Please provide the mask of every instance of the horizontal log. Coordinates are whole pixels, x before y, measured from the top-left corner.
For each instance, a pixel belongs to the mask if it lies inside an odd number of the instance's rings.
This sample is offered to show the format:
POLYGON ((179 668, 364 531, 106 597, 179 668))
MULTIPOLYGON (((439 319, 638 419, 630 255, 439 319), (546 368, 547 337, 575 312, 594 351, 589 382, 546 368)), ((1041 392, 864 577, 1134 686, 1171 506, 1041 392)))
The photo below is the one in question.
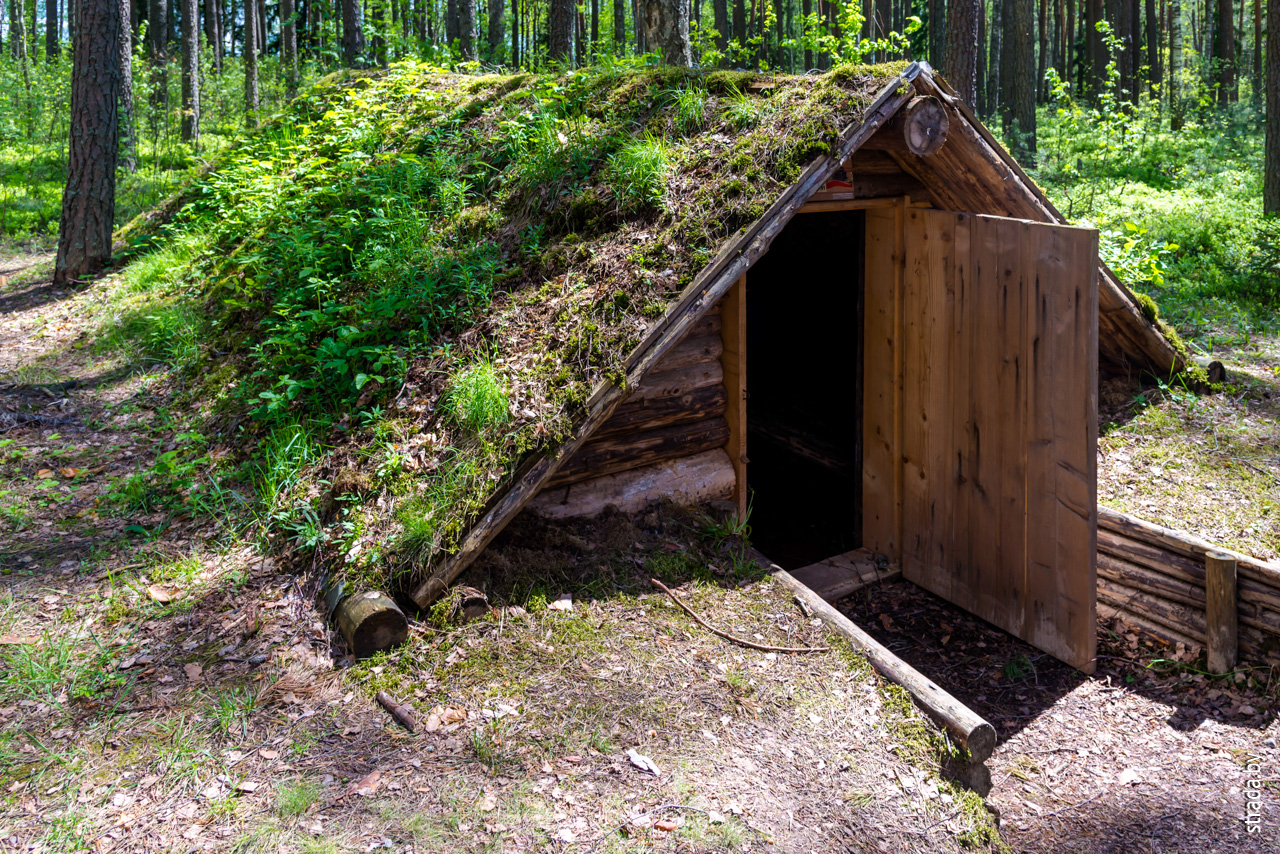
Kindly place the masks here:
POLYGON ((655 367, 654 371, 669 371, 718 360, 723 350, 723 341, 719 331, 714 331, 687 337, 674 347, 655 367))
POLYGON ((863 148, 855 152, 848 162, 846 168, 850 174, 867 176, 874 175, 901 175, 906 174, 894 159, 885 152, 863 148))
POLYGON ((1139 614, 1154 622, 1168 627, 1195 639, 1200 644, 1205 644, 1205 615, 1203 610, 1176 603, 1132 588, 1099 575, 1097 587, 1099 603, 1103 603, 1139 614))
POLYGON ((684 395, 671 397, 643 398, 627 402, 618 408, 613 416, 593 435, 593 442, 607 438, 679 424, 693 423, 725 414, 727 406, 727 392, 722 384, 696 389, 684 395))
POLYGON ((601 476, 724 447, 729 437, 729 428, 725 417, 716 417, 693 424, 679 425, 588 443, 579 451, 549 480, 547 485, 562 485, 582 479, 581 475, 601 476))
POLYGON ((628 399, 628 403, 646 399, 681 396, 701 388, 722 384, 724 377, 723 369, 720 361, 711 361, 669 371, 654 372, 645 377, 637 386, 628 399))
POLYGON ((1179 555, 1193 559, 1203 567, 1206 551, 1224 551, 1237 558, 1240 577, 1257 583, 1258 587, 1274 590, 1280 595, 1280 564, 1260 560, 1251 556, 1214 544, 1193 535, 1146 521, 1114 509, 1100 506, 1098 510, 1098 525, 1100 530, 1107 530, 1122 534, 1132 540, 1158 546, 1179 555))
POLYGON ((1118 618, 1167 641, 1184 643, 1189 647, 1203 647, 1203 641, 1199 641, 1177 630, 1148 619, 1141 614, 1135 613, 1124 608, 1111 605, 1100 600, 1097 606, 1098 618, 1108 620, 1118 618))
POLYGON ((1149 594, 1160 596, 1174 602, 1201 609, 1206 607, 1206 594, 1203 582, 1197 584, 1174 578, 1157 571, 1099 551, 1097 558, 1097 569, 1098 575, 1149 594))
POLYGON ((873 667, 885 677, 906 689, 917 703, 932 717, 945 727, 969 753, 971 763, 982 763, 990 756, 996 746, 996 734, 993 726, 886 648, 818 595, 781 568, 764 561, 774 572, 774 578, 839 634, 864 653, 873 667))
POLYGON ((333 610, 334 620, 356 658, 364 658, 376 652, 392 648, 405 640, 408 632, 407 618, 393 600, 377 590, 342 597, 333 610))
POLYGON ((680 504, 690 505, 730 498, 735 487, 736 476, 727 454, 722 448, 562 486, 545 489, 527 506, 530 511, 547 518, 564 518, 596 515, 611 505, 625 512, 635 513, 658 501, 670 500, 680 504))

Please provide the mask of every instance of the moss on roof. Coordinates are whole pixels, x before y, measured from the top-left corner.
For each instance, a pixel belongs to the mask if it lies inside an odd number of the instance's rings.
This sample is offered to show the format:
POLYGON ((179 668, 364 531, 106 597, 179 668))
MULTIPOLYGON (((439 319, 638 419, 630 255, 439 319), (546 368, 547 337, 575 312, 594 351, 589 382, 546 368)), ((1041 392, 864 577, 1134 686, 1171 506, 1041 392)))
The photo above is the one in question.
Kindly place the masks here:
MULTIPOLYGON (((647 328, 735 233, 754 222, 815 157, 824 155, 904 66, 847 66, 822 76, 794 77, 671 69, 592 69, 556 76, 457 76, 402 62, 384 73, 332 75, 207 172, 179 200, 167 227, 135 226, 134 242, 145 247, 161 231, 195 246, 194 258, 177 276, 198 290, 206 305, 208 345, 192 373, 206 381, 198 394, 268 447, 281 447, 281 435, 305 434, 337 448, 329 473, 342 463, 373 477, 380 500, 351 501, 344 524, 317 540, 359 573, 414 575, 448 552, 524 459, 567 438, 597 382, 622 378, 622 365, 647 328)), ((280 496, 281 518, 308 518, 300 496, 280 496)))

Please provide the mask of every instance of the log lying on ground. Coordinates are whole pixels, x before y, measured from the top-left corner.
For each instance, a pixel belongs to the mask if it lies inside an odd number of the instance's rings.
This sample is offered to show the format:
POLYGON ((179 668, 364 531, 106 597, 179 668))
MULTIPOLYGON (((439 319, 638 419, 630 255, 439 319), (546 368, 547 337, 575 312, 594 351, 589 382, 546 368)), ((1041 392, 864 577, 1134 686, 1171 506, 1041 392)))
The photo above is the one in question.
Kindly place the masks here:
POLYGON ((764 560, 774 572, 774 577, 834 630, 864 652, 873 667, 884 676, 907 690, 918 704, 932 717, 944 726, 969 753, 971 762, 980 763, 989 758, 996 745, 996 733, 991 725, 883 646, 823 599, 784 570, 764 560))
POLYGON ((369 591, 352 595, 343 596, 339 586, 336 604, 331 606, 331 613, 338 627, 356 658, 364 658, 376 652, 392 648, 403 642, 408 634, 408 619, 391 598, 379 591, 369 591))

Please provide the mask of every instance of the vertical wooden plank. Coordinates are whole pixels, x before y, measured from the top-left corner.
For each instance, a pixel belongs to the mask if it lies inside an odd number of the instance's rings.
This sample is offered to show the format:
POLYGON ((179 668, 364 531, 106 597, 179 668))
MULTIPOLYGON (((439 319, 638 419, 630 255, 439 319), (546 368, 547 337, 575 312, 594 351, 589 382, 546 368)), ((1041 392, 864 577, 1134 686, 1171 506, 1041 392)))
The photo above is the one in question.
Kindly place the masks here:
POLYGON ((903 369, 903 576, 945 598, 951 598, 954 578, 947 566, 955 490, 952 469, 949 372, 947 363, 951 352, 954 300, 948 296, 949 262, 954 246, 954 215, 910 208, 905 215, 904 238, 908 251, 904 276, 903 369))
POLYGON ((863 547, 899 561, 897 484, 900 464, 897 424, 898 367, 901 357, 897 324, 898 318, 900 254, 897 250, 899 235, 897 210, 892 207, 867 210, 865 223, 864 308, 864 337, 862 520, 863 547))
POLYGON ((730 435, 725 448, 735 471, 735 486, 734 499, 737 505, 739 519, 746 519, 748 496, 747 463, 746 355, 746 277, 744 274, 728 291, 721 304, 721 335, 723 346, 721 361, 727 398, 726 416, 729 426, 730 435))
POLYGON ((1023 263, 1028 296, 1025 348, 1029 356, 1027 411, 1027 535, 1026 586, 1022 638, 1084 671, 1095 667, 1096 621, 1096 372, 1089 374, 1096 350, 1096 273, 1084 265, 1096 266, 1096 236, 1084 230, 1024 224, 1023 263))
POLYGON ((993 291, 990 295, 997 313, 995 333, 997 344, 996 363, 989 367, 995 373, 997 406, 988 431, 998 444, 992 480, 995 495, 998 554, 985 588, 991 604, 992 621, 1005 626, 1022 626, 1026 576, 1026 414, 1027 386, 1026 317, 1028 296, 1022 242, 1023 223, 991 218, 982 224, 991 236, 988 241, 993 291))

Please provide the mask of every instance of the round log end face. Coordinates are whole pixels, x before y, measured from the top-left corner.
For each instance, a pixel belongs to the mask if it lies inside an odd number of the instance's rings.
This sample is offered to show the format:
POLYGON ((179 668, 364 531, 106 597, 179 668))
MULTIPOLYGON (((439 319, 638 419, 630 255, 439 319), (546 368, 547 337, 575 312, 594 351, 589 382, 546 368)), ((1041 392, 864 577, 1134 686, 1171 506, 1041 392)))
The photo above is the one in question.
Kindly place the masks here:
POLYGON ((975 728, 968 734, 965 745, 970 755, 970 763, 983 763, 991 756, 996 746, 997 737, 994 727, 990 724, 985 722, 975 728))
POLYGON ((927 157, 937 152, 945 142, 949 129, 949 117, 945 106, 938 98, 931 96, 922 96, 912 100, 905 109, 904 136, 907 147, 914 154, 921 157, 927 157))
POLYGON ((402 643, 407 637, 408 625, 406 616, 396 607, 394 610, 381 611, 364 620, 357 629, 352 640, 353 651, 357 658, 363 658, 383 650, 389 649, 402 643))
POLYGON ((407 618, 393 600, 385 594, 378 591, 369 591, 345 597, 337 607, 334 614, 337 625, 357 658, 362 658, 392 647, 404 641, 407 636, 408 628, 407 618))

